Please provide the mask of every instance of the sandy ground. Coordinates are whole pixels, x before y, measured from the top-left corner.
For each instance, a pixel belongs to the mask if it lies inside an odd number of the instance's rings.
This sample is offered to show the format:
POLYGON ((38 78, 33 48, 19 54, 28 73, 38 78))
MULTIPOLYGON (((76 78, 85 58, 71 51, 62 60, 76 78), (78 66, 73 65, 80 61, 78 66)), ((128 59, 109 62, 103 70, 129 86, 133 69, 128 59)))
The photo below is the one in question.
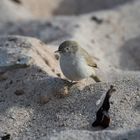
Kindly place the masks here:
POLYGON ((117 139, 139 140, 140 118, 140 58, 139 54, 140 50, 139 44, 140 44, 140 0, 114 0, 116 1, 106 0, 105 2, 93 0, 84 1, 54 1, 42 0, 38 3, 31 0, 29 1, 24 0, 20 3, 9 1, 1 1, 1 5, 6 8, 0 8, 6 18, 0 13, 0 100, 0 137, 10 134, 11 139, 16 140, 24 140, 28 139, 35 140, 65 140, 104 139, 117 139), (72 86, 64 77, 59 67, 59 61, 54 52, 60 43, 67 39, 72 39, 78 41, 81 46, 87 50, 96 61, 99 67, 96 72, 102 79, 102 83, 95 83, 92 79, 88 78, 72 86), (95 119, 96 113, 101 104, 97 106, 96 103, 109 89, 110 85, 114 85, 116 92, 112 95, 110 112, 111 120, 110 126, 106 129, 94 128, 91 125, 95 119), (19 12, 14 11, 13 9, 19 8, 19 12), (7 12, 7 8, 12 9, 7 12))

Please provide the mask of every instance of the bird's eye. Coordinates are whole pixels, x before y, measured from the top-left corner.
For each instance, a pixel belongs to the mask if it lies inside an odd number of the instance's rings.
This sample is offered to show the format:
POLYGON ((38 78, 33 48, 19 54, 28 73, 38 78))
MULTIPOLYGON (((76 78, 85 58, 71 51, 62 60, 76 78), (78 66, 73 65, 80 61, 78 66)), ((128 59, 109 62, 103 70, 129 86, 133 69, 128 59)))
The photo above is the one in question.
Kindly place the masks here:
POLYGON ((69 48, 66 48, 66 50, 69 50, 69 48))

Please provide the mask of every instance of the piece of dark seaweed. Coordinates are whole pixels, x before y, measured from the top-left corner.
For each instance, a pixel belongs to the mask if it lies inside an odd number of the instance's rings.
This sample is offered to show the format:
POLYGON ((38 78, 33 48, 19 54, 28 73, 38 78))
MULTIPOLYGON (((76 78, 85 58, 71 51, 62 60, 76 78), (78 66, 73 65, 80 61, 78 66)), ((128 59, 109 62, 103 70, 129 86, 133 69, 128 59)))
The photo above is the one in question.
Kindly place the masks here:
POLYGON ((115 90, 113 85, 111 85, 109 90, 107 92, 104 100, 102 105, 99 109, 96 114, 96 119, 93 123, 92 126, 95 127, 100 126, 104 128, 107 128, 109 126, 110 122, 110 118, 109 114, 110 104, 109 100, 112 94, 112 93, 116 91, 116 88, 115 90))

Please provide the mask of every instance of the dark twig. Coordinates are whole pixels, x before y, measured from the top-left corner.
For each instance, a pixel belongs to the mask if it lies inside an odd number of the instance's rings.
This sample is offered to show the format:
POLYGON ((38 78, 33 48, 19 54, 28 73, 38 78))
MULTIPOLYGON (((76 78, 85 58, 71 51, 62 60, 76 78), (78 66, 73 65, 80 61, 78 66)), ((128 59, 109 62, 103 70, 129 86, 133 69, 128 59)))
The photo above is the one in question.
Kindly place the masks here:
POLYGON ((99 109, 96 114, 96 119, 93 123, 92 126, 94 127, 98 126, 102 126, 103 128, 107 128, 109 125, 110 121, 110 117, 108 111, 109 113, 110 105, 109 100, 112 94, 112 93, 116 91, 116 89, 114 89, 113 85, 111 85, 109 90, 107 92, 104 100, 102 105, 99 109))
POLYGON ((3 136, 2 135, 1 140, 10 140, 10 134, 7 134, 3 136))
POLYGON ((101 19, 95 16, 93 16, 92 15, 91 20, 95 21, 97 24, 102 24, 103 23, 103 19, 101 19))

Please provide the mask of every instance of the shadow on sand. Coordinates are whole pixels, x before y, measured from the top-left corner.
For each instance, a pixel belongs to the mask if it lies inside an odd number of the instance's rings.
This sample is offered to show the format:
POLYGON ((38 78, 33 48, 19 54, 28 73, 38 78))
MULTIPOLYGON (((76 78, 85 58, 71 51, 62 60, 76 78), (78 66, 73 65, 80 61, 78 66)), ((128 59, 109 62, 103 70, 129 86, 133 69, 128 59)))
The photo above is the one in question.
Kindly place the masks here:
POLYGON ((133 1, 134 0, 63 0, 56 9, 55 11, 54 9, 54 15, 78 15, 91 12, 103 10, 107 9, 111 9, 124 4, 128 2, 133 1))

